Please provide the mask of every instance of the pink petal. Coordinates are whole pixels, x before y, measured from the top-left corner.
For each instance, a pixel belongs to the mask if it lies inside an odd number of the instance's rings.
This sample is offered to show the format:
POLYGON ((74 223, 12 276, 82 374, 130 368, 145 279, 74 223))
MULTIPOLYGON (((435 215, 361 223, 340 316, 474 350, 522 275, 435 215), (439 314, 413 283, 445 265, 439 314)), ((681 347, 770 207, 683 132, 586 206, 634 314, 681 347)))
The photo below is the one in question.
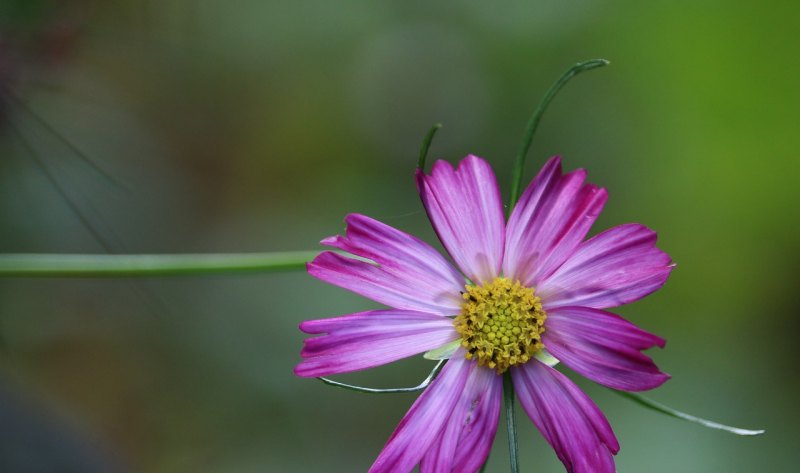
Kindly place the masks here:
POLYGON ((420 464, 420 473, 448 473, 455 472, 474 473, 480 469, 488 457, 496 431, 498 422, 502 395, 502 378, 492 370, 482 367, 475 367, 462 393, 459 401, 439 437, 426 453, 420 464))
POLYGON ((568 366, 585 377, 611 388, 629 391, 639 391, 656 388, 671 378, 659 370, 650 358, 639 351, 655 346, 664 347, 665 340, 642 329, 614 314, 594 309, 575 307, 563 307, 549 313, 545 324, 546 330, 543 336, 543 342, 551 354, 568 366))
POLYGON ((554 156, 546 164, 524 193, 510 216, 507 228, 503 273, 509 277, 520 280, 526 286, 537 286, 541 280, 549 275, 568 258, 584 238, 601 211, 607 199, 607 191, 590 184, 583 184, 587 173, 582 169, 562 176, 560 158, 554 156))
POLYGON ((524 409, 533 422, 553 448, 570 473, 613 473, 615 469, 613 456, 619 449, 619 445, 605 417, 593 402, 571 381, 561 373, 537 361, 533 361, 512 369, 512 377, 519 400, 524 409))
POLYGON ((412 406, 395 430, 380 454, 370 469, 368 473, 409 473, 420 461, 427 451, 434 443, 450 418, 452 413, 459 401, 470 374, 477 364, 464 358, 463 351, 459 350, 446 364, 437 378, 423 393, 412 406))
POLYGON ((429 245, 410 235, 362 215, 353 214, 345 218, 348 224, 345 237, 336 236, 325 239, 322 243, 374 261, 377 265, 325 251, 308 265, 308 272, 318 278, 395 308, 421 311, 443 315, 454 315, 460 311, 461 303, 460 292, 464 285, 464 278, 445 258, 429 245))
POLYGON ((505 225, 502 201, 495 177, 488 163, 480 158, 470 155, 460 162, 457 171, 446 161, 436 161, 429 176, 417 171, 417 183, 424 206, 440 240, 461 270, 477 285, 490 280, 500 274, 503 253, 505 225))
POLYGON ((305 359, 295 369, 295 375, 306 377, 315 377, 366 369, 388 363, 436 348, 458 339, 459 335, 455 330, 451 319, 432 314, 399 310, 381 310, 353 314, 341 317, 303 322, 299 328, 306 333, 313 334, 327 333, 327 335, 306 339, 300 355, 305 359))
POLYGON ((538 294, 542 298, 545 309, 560 306, 581 306, 601 309, 613 307, 633 302, 659 289, 666 281, 673 267, 669 256, 655 246, 657 234, 643 225, 635 224, 626 224, 607 230, 582 243, 568 260, 549 277, 542 281, 538 288, 538 294))

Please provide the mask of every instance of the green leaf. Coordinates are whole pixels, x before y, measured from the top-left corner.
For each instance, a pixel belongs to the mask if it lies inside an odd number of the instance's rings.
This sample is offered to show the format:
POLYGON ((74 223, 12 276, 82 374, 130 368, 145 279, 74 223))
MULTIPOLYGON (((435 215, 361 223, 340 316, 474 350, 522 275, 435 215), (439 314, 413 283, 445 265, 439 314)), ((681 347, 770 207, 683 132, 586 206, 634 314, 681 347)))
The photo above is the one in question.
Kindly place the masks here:
POLYGON ((729 426, 682 412, 647 398, 637 393, 625 392, 626 391, 611 390, 614 392, 647 408, 669 416, 698 424, 708 428, 724 431, 738 435, 745 436, 752 436, 764 434, 766 430, 752 430, 729 426))
POLYGON ((126 255, 62 254, 10 254, 0 255, 0 277, 81 277, 104 278, 177 276, 224 273, 265 272, 303 270, 308 262, 316 256, 317 252, 302 251, 298 252, 279 252, 224 254, 148 254, 126 255))
POLYGON ((432 126, 427 133, 425 137, 421 146, 419 158, 417 167, 420 171, 424 172, 427 155, 431 144, 435 134, 442 126, 442 124, 438 123, 432 126))
POLYGON ((608 65, 609 61, 602 59, 594 59, 575 64, 564 72, 560 78, 550 87, 533 113, 528 123, 519 152, 516 157, 515 163, 512 175, 512 180, 511 191, 508 208, 509 214, 514 207, 520 196, 522 191, 521 184, 525 160, 531 145, 533 137, 540 121, 546 109, 564 85, 573 77, 582 72, 608 65))
POLYGON ((363 393, 378 394, 404 393, 422 391, 435 379, 443 367, 447 360, 440 360, 435 366, 428 376, 423 382, 416 386, 408 388, 393 388, 383 389, 363 387, 360 386, 343 383, 319 376, 318 379, 326 384, 336 387, 363 393))

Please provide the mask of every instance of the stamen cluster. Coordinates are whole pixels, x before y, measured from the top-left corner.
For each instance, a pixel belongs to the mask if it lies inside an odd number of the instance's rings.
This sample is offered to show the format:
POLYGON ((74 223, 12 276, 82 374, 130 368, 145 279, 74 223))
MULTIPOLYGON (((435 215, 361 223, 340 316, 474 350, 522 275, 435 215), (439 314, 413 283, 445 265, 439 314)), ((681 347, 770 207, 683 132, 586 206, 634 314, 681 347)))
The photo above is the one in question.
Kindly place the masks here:
POLYGON ((463 293, 464 302, 461 312, 454 320, 455 329, 462 335, 462 346, 467 350, 466 359, 476 359, 479 364, 495 369, 498 374, 505 372, 510 366, 526 363, 537 352, 543 348, 541 340, 546 314, 542 308, 540 299, 534 293, 534 289, 521 285, 519 281, 512 281, 507 278, 499 277, 480 286, 468 285, 463 293))

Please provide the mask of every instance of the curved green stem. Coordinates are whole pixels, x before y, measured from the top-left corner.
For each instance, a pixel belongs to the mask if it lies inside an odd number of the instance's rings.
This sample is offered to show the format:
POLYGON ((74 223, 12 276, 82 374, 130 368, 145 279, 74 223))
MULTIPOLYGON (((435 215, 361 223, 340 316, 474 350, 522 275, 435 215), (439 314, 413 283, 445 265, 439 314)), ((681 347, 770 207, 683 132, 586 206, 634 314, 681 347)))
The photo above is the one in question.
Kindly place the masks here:
POLYGON ((525 160, 531 145, 534 134, 543 115, 550 103, 555 97, 561 89, 571 78, 584 71, 608 65, 609 61, 602 59, 594 59, 575 64, 564 72, 560 78, 550 87, 533 113, 529 120, 520 149, 517 155, 512 175, 512 181, 511 192, 509 200, 509 213, 513 208, 521 195, 521 184, 525 160))
POLYGON ((515 410, 515 393, 512 379, 509 370, 503 374, 503 394, 507 427, 508 442, 510 458, 511 473, 519 473, 518 449, 516 423, 515 410))
POLYGON ((373 394, 404 393, 422 391, 434 380, 441 370, 447 360, 443 359, 437 363, 426 379, 416 386, 408 388, 390 388, 384 389, 363 387, 344 383, 321 377, 317 378, 326 384, 337 387, 358 392, 373 394))
POLYGON ((695 416, 682 412, 652 400, 636 393, 614 390, 612 391, 647 408, 672 417, 701 425, 708 428, 724 431, 738 435, 747 436, 752 436, 764 434, 766 430, 753 430, 733 427, 695 416))
POLYGON ((436 123, 430 128, 425 137, 421 146, 419 158, 417 167, 420 171, 424 172, 425 168, 425 164, 429 148, 436 133, 443 125, 440 123, 436 123))
POLYGON ((235 254, 149 254, 127 255, 63 254, 8 254, 0 255, 0 277, 70 277, 103 278, 177 276, 224 273, 267 272, 302 270, 318 253, 310 251, 288 252, 243 253, 235 254))

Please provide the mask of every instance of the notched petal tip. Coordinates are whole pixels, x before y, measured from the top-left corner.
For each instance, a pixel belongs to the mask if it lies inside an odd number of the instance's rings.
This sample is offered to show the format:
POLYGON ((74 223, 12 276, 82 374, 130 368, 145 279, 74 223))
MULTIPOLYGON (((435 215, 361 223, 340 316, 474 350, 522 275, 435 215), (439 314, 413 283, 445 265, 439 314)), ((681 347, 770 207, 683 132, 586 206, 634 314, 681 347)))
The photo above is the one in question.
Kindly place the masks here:
POLYGON ((311 378, 316 376, 307 371, 307 367, 305 366, 305 362, 301 362, 293 368, 293 372, 295 376, 306 378, 311 378))
POLYGON ((547 161, 540 172, 541 173, 542 172, 547 168, 551 166, 558 166, 559 170, 559 174, 560 172, 562 160, 562 156, 560 155, 552 155, 547 161))
POLYGON ((315 334, 324 333, 314 328, 315 322, 314 320, 309 320, 299 323, 298 327, 303 333, 310 334, 315 334))
POLYGON ((642 329, 613 313, 592 309, 577 307, 565 307, 549 312, 547 321, 548 325, 543 340, 549 351, 570 368, 582 375, 598 383, 613 389, 628 391, 641 391, 653 389, 661 385, 669 379, 669 375, 661 372, 651 358, 641 351, 657 346, 664 347, 666 340, 642 329))
POLYGON ((469 165, 477 165, 484 166, 491 169, 491 165, 484 159, 476 155, 472 154, 468 154, 467 156, 460 161, 458 166, 459 170, 464 166, 469 165))
POLYGON ((495 176, 489 164, 484 159, 470 155, 459 162, 457 170, 448 161, 439 160, 433 165, 429 176, 417 174, 421 199, 438 237, 458 267, 471 280, 480 282, 497 276, 501 271, 505 233, 505 220, 502 200, 495 176))
POLYGON ((325 238, 320 241, 320 244, 324 246, 334 246, 334 247, 341 241, 342 237, 339 235, 334 235, 325 238))
MULTIPOLYGON (((664 384, 671 379, 672 376, 666 373, 659 372, 650 376, 649 383, 641 383, 635 386, 630 386, 624 389, 619 389, 627 392, 643 392, 648 391, 659 388, 664 384)), ((616 387, 611 389, 617 389, 616 387)))

